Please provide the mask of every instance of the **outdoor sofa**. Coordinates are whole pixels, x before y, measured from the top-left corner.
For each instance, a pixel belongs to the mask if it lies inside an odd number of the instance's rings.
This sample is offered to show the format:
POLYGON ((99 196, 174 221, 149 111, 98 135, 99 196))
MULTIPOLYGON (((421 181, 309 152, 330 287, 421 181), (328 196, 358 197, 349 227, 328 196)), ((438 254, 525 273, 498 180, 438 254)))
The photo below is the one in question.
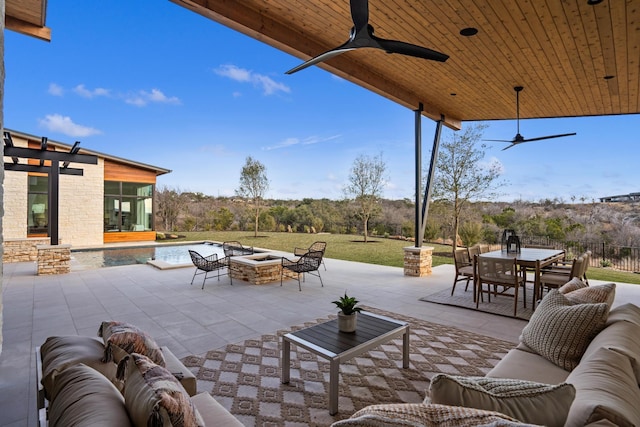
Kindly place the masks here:
POLYGON ((50 337, 36 349, 37 365, 37 403, 39 427, 52 426, 93 426, 97 425, 128 426, 168 426, 172 425, 238 427, 243 425, 207 392, 197 393, 196 379, 192 372, 181 363, 167 347, 159 347, 150 336, 132 325, 120 322, 102 322, 99 331, 100 339, 84 336, 60 336, 50 337))
POLYGON ((453 425, 467 425, 626 426, 640 426, 640 307, 629 303, 611 309, 615 293, 615 283, 589 287, 576 277, 562 287, 551 291, 545 296, 522 332, 519 343, 484 377, 467 377, 438 374, 433 377, 423 403, 371 405, 358 411, 348 419, 334 423, 333 427, 453 425))

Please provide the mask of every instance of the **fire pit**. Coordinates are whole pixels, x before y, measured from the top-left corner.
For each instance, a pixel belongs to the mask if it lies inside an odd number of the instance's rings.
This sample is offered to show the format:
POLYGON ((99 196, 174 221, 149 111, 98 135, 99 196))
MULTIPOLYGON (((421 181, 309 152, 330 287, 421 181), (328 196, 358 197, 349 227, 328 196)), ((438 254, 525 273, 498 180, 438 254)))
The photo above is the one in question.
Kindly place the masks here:
POLYGON ((230 261, 230 271, 231 277, 235 280, 240 280, 259 285, 279 281, 281 276, 281 256, 270 253, 262 253, 258 254, 232 257, 230 261))

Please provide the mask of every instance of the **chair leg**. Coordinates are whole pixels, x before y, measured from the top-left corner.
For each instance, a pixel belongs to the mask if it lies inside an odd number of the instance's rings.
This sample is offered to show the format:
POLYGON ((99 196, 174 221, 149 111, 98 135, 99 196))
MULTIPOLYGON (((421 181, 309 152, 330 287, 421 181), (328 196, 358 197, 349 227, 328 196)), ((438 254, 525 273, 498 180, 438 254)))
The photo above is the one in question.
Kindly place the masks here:
POLYGON ((207 278, 208 272, 205 272, 205 276, 203 280, 202 287, 201 289, 204 289, 205 282, 207 278))
POLYGON ((454 294, 456 285, 458 280, 457 279, 457 275, 454 279, 453 285, 451 293, 451 296, 455 295, 454 294))
POLYGON ((191 285, 192 285, 196 275, 198 271, 198 268, 196 268, 196 269, 193 276, 191 281, 191 285))

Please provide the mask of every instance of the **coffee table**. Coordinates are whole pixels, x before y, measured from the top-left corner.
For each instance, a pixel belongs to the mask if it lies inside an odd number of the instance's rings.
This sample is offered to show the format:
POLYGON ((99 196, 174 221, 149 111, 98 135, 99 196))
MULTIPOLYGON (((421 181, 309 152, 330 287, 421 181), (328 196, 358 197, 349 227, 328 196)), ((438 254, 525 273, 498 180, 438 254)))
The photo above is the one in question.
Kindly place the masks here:
POLYGON ((346 333, 338 331, 337 318, 308 328, 285 334, 282 338, 281 371, 281 382, 285 384, 290 382, 290 351, 292 343, 328 360, 330 364, 329 399, 329 411, 332 416, 338 412, 338 393, 339 367, 341 362, 347 361, 396 337, 403 336, 403 368, 407 369, 409 365, 409 340, 410 328, 408 323, 396 320, 369 312, 359 312, 357 322, 357 330, 353 333, 346 333))

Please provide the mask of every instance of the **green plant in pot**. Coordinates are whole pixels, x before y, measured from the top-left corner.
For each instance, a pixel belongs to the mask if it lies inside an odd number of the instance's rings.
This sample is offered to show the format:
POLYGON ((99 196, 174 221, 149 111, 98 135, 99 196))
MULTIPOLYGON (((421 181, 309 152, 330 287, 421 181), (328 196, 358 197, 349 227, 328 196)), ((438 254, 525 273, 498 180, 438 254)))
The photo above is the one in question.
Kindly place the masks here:
POLYGON ((356 305, 360 302, 354 297, 350 297, 346 293, 337 300, 332 302, 342 311, 338 311, 338 327, 341 332, 346 332, 350 333, 355 332, 356 329, 357 315, 362 309, 356 305))

